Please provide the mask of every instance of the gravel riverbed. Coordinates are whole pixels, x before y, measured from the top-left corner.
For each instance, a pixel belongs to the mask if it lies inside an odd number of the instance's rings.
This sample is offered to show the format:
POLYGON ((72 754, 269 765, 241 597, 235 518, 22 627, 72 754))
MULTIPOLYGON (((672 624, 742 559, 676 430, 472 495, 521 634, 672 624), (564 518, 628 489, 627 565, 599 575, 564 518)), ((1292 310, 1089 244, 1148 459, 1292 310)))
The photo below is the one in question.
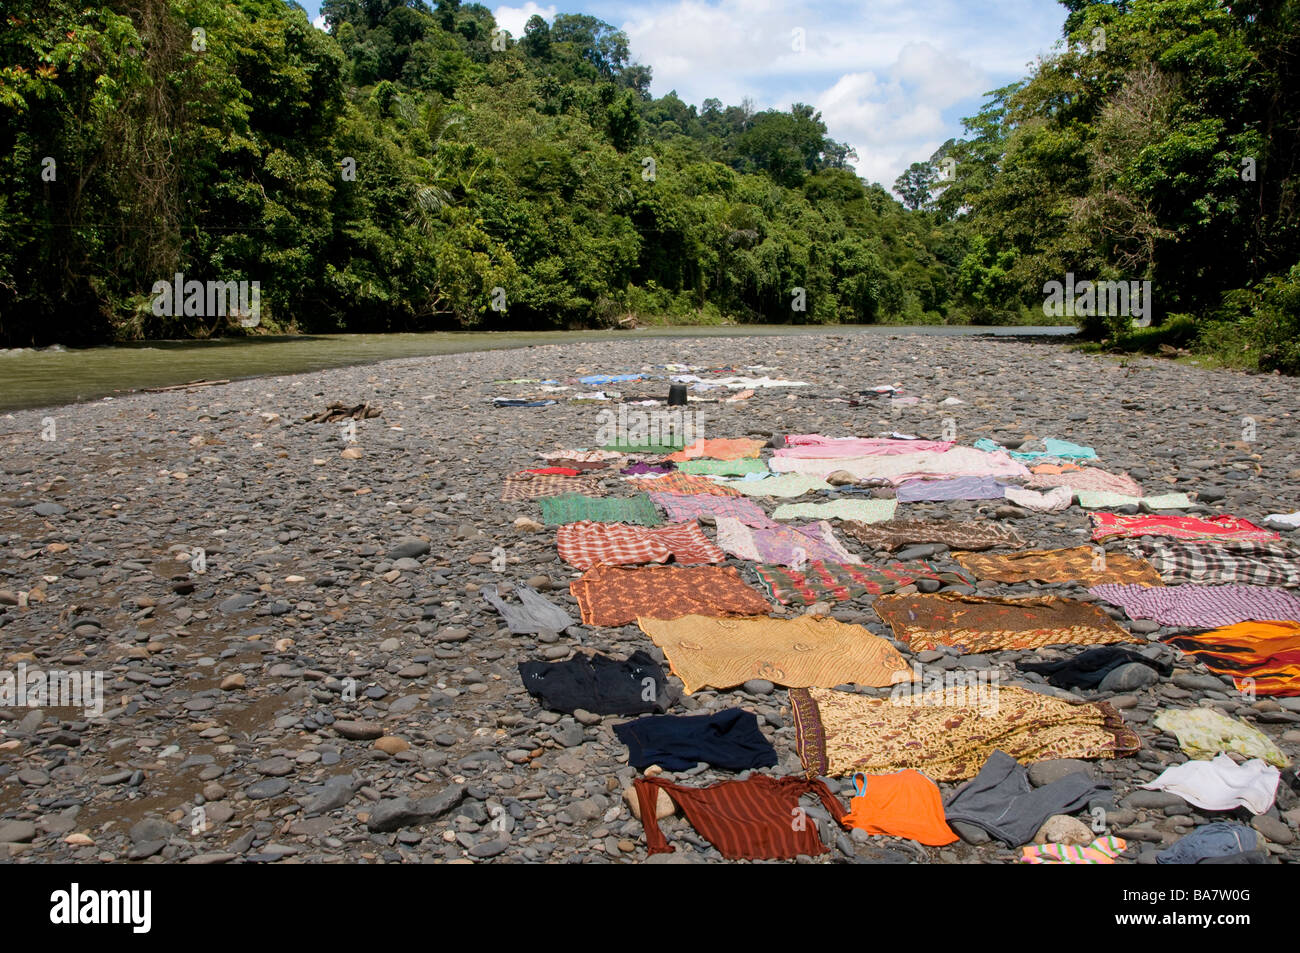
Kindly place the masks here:
MULTIPOLYGON (((538 451, 594 445, 606 403, 565 401, 539 408, 493 408, 490 397, 530 394, 533 386, 493 381, 638 371, 674 362, 709 367, 758 365, 811 387, 758 389, 748 400, 694 404, 708 438, 807 433, 1006 439, 1054 436, 1095 447, 1105 470, 1128 472, 1150 492, 1198 493, 1190 513, 1228 513, 1254 520, 1300 508, 1300 382, 1139 359, 1125 362, 1079 354, 1060 342, 902 335, 861 337, 831 332, 814 336, 584 343, 422 358, 21 412, 0 416, 0 672, 39 668, 103 673, 103 714, 27 705, 0 709, 0 859, 15 862, 646 862, 645 839, 622 794, 636 774, 611 728, 623 718, 546 712, 524 691, 516 665, 526 659, 566 659, 576 650, 663 655, 638 629, 576 626, 555 635, 511 635, 481 591, 526 581, 579 618, 567 584, 580 574, 561 562, 535 502, 501 503, 503 476, 540 463, 538 451), (353 424, 305 422, 335 401, 383 411, 353 424), (919 403, 844 399, 886 383, 919 403)), ((1300 753, 1300 698, 1252 701, 1192 660, 1155 641, 1175 630, 1127 620, 1113 613, 1175 667, 1173 676, 1080 696, 1111 701, 1143 739, 1137 756, 1085 765, 1113 788, 1106 829, 1130 841, 1124 860, 1151 863, 1158 848, 1224 813, 1199 811, 1176 796, 1137 788, 1187 756, 1150 722, 1157 708, 1208 704, 1257 726, 1291 758, 1300 753)), ((1006 863, 1019 855, 973 830, 944 849, 836 830, 810 805, 831 851, 808 862, 1006 863)), ((1035 549, 1088 543, 1086 511, 1034 515, 994 500, 899 505, 898 516, 1010 520, 1035 549)), ((756 681, 739 690, 681 695, 670 712, 704 712, 738 706, 754 711, 781 759, 773 774, 801 774, 786 690, 756 681)), ((1234 815, 1262 833, 1276 860, 1299 860, 1300 803, 1287 771, 1269 813, 1234 815)), ((1013 665, 1028 652, 920 653, 936 668, 998 670, 1002 682, 1061 694, 1013 665)), ((652 862, 719 862, 721 857, 679 814, 661 823, 676 851, 652 862)), ((833 606, 831 615, 889 637, 866 598, 833 606)), ((1078 585, 980 584, 980 593, 1090 595, 1078 585)), ((627 399, 666 396, 667 380, 614 385, 627 399)), ((1043 761, 1030 771, 1043 784, 1080 763, 1043 761)), ((671 776, 697 786, 731 776, 703 767, 671 776)), ((610 494, 631 495, 616 471, 600 471, 610 494)), ((852 784, 839 778, 830 783, 846 801, 852 784)), ((753 583, 750 564, 728 558, 753 583)))

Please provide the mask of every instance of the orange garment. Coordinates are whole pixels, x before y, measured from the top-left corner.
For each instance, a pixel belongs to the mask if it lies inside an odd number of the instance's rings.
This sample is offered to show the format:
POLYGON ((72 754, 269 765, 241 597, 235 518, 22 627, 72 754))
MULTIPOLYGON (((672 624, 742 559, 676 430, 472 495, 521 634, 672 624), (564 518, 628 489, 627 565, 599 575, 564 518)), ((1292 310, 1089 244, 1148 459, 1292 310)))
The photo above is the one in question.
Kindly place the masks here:
POLYGON ((742 438, 733 439, 701 439, 665 458, 669 461, 680 462, 705 457, 714 459, 725 460, 748 458, 757 458, 765 442, 761 440, 742 438))
POLYGON ((893 774, 869 776, 861 772, 854 775, 854 785, 859 795, 851 799, 850 812, 841 819, 845 825, 862 829, 868 833, 894 836, 913 840, 929 846, 943 846, 954 842, 959 838, 947 825, 940 791, 935 783, 915 770, 907 769, 893 774))
POLYGON ((1033 474, 1060 474, 1069 471, 1077 471, 1084 468, 1074 464, 1052 464, 1042 463, 1029 468, 1033 474))

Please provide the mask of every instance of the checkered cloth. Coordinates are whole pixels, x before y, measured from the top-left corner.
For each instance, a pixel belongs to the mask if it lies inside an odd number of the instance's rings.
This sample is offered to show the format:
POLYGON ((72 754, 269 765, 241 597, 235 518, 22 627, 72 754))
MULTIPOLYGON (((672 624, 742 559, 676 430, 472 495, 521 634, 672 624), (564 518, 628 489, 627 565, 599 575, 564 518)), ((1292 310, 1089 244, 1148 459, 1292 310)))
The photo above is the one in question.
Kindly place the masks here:
POLYGON ((599 495, 601 491, 599 478, 587 476, 568 476, 552 474, 541 474, 524 471, 508 475, 505 479, 501 499, 505 502, 540 498, 569 493, 578 493, 590 495, 599 495))
POLYGON ((653 502, 664 510, 670 522, 684 522, 696 520, 699 516, 726 517, 733 518, 746 525, 757 528, 771 528, 779 525, 767 515, 758 504, 748 499, 704 494, 684 494, 661 492, 652 492, 647 495, 653 502))
POLYGON ((706 494, 724 496, 741 496, 736 490, 705 477, 688 475, 680 472, 675 472, 656 477, 635 477, 627 478, 639 489, 644 489, 648 492, 687 494, 706 494))
POLYGON ((719 563, 725 559, 725 553, 705 537, 698 523, 690 522, 655 528, 633 526, 624 524, 581 521, 561 526, 557 533, 558 552, 563 560, 579 569, 585 570, 597 565, 632 565, 648 563, 663 563, 671 559, 683 564, 719 563))
POLYGON ((588 521, 602 523, 623 523, 647 526, 659 526, 663 522, 657 509, 645 494, 638 494, 629 498, 595 498, 577 494, 564 494, 543 498, 538 501, 544 522, 548 525, 566 524, 588 521))
POLYGON ((1126 545, 1134 555, 1147 560, 1156 568, 1165 584, 1196 584, 1200 585, 1235 584, 1282 587, 1300 587, 1300 550, 1286 543, 1262 543, 1246 541, 1201 542, 1160 539, 1156 540, 1132 540, 1126 545))
POLYGON ((851 565, 813 560, 801 569, 772 564, 758 564, 754 567, 767 594, 783 604, 811 605, 820 602, 841 602, 867 595, 879 595, 892 592, 921 578, 959 584, 971 584, 971 580, 959 573, 940 572, 925 561, 897 562, 881 565, 851 565))

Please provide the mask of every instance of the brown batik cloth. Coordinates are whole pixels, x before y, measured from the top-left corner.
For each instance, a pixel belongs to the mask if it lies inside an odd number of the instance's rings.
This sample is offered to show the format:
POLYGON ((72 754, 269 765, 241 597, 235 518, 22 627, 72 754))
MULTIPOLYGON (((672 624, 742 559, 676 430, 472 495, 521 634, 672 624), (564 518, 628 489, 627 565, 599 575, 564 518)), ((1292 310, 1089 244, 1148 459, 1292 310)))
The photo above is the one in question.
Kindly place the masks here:
POLYGON ((994 750, 1002 750, 1022 764, 1061 758, 1113 758, 1131 755, 1142 747, 1139 739, 1113 707, 1105 703, 1073 703, 1019 688, 987 685, 976 699, 974 688, 962 696, 948 688, 914 695, 910 685, 899 685, 891 697, 877 699, 821 688, 791 688, 789 693, 799 755, 809 776, 845 776, 861 771, 874 776, 914 768, 935 781, 955 781, 974 777, 994 750))
POLYGON ((571 476, 555 474, 540 474, 523 471, 511 474, 505 478, 503 491, 501 497, 502 501, 515 501, 573 493, 595 496, 602 495, 599 478, 590 476, 571 476))
POLYGON ((965 596, 949 593, 934 594, 890 595, 878 597, 872 606, 882 620, 891 627, 896 639, 907 642, 913 652, 931 650, 941 646, 956 646, 966 653, 1031 649, 1060 644, 1101 644, 1138 640, 1095 605, 1051 596, 1018 599, 965 596))
POLYGON ((1012 527, 996 523, 970 523, 948 520, 916 520, 900 519, 867 524, 857 521, 843 521, 840 529, 873 549, 892 550, 913 544, 942 543, 954 549, 977 550, 1001 547, 1020 549, 1028 544, 1012 527))
POLYGON ((1055 583, 1075 581, 1086 587, 1103 583, 1161 585, 1161 579, 1155 568, 1144 560, 1117 553, 1107 553, 1099 547, 1081 546, 1054 550, 1029 550, 1007 554, 951 553, 954 559, 978 578, 1014 583, 1032 580, 1055 583))
POLYGON ((771 604, 756 590, 745 582, 736 569, 729 567, 669 567, 659 566, 632 568, 599 566, 591 569, 569 586, 580 607, 583 622, 589 625, 618 626, 636 622, 638 618, 669 619, 691 614, 711 616, 740 615, 767 615, 772 609, 771 604))

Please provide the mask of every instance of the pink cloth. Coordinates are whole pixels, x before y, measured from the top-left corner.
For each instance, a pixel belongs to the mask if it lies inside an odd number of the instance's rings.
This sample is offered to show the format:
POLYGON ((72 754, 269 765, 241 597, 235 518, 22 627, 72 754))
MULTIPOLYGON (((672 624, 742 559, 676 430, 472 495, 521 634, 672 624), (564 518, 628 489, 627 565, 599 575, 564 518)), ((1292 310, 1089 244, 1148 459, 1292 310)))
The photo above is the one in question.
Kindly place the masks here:
POLYGON ((773 457, 769 462, 770 469, 775 473, 792 472, 824 478, 830 473, 839 470, 847 471, 855 480, 883 479, 895 485, 913 479, 939 479, 962 476, 983 476, 1028 478, 1030 471, 1004 451, 987 452, 970 447, 956 446, 944 452, 921 452, 874 456, 822 459, 805 459, 786 457, 773 457))
POLYGON ((792 435, 786 437, 787 447, 775 450, 775 456, 802 459, 816 459, 904 454, 924 452, 944 452, 950 450, 955 444, 951 441, 909 440, 861 438, 829 438, 818 435, 792 435))
POLYGON ((1056 474, 1032 474, 1025 485, 1029 488, 1038 489, 1049 489, 1055 487, 1067 487, 1073 490, 1112 492, 1128 496, 1140 497, 1145 495, 1141 486, 1127 474, 1115 474, 1093 467, 1087 467, 1079 470, 1071 470, 1056 474))

